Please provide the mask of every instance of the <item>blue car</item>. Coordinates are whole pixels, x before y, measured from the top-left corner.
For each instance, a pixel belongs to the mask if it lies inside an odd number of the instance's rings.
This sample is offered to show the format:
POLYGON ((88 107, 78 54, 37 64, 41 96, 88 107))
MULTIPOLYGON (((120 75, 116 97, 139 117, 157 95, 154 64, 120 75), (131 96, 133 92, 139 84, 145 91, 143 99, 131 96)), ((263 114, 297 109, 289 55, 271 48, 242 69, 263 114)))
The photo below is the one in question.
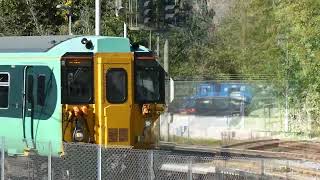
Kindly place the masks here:
POLYGON ((214 97, 227 97, 241 101, 242 101, 246 104, 250 104, 250 103, 252 99, 252 94, 250 85, 242 83, 221 83, 212 82, 208 83, 204 83, 200 84, 197 88, 197 91, 193 98, 199 99, 197 98, 214 97))

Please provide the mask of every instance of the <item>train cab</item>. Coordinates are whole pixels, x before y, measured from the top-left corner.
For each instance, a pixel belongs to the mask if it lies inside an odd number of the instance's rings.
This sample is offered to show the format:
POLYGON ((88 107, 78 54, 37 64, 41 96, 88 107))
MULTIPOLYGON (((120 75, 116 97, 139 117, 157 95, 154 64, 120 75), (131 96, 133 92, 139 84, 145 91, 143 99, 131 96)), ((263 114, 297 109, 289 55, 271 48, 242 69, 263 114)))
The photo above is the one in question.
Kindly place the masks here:
POLYGON ((143 46, 131 45, 128 39, 119 37, 89 36, 85 37, 79 36, 43 36, 39 37, 1 37, 0 54, 0 118, 1 124, 0 135, 12 139, 7 145, 13 152, 18 153, 32 150, 45 154, 48 150, 42 142, 52 142, 54 153, 58 154, 62 152, 64 142, 101 144, 106 146, 119 145, 123 146, 148 148, 153 146, 156 140, 153 131, 153 127, 159 116, 164 110, 164 90, 165 72, 150 51, 143 46), (14 133, 7 129, 14 129, 14 133))

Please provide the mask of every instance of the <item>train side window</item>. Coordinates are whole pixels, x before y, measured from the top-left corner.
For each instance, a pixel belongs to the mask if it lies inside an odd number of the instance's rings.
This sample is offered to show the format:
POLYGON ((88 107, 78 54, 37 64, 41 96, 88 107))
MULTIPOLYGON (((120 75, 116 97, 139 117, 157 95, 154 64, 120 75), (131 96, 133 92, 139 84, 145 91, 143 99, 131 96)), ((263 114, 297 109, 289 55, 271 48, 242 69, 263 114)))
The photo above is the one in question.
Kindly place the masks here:
POLYGON ((9 88, 10 80, 9 73, 6 73, 0 72, 0 107, 1 109, 5 109, 9 107, 9 88))
POLYGON ((33 75, 28 75, 27 84, 27 98, 28 102, 31 102, 29 103, 33 102, 33 81, 34 83, 33 79, 33 75))
POLYGON ((46 76, 44 75, 39 75, 37 81, 37 104, 41 106, 44 106, 45 104, 45 82, 46 76))
POLYGON ((126 101, 127 99, 128 92, 127 87, 127 73, 124 69, 118 68, 112 68, 107 71, 106 78, 106 97, 109 103, 122 103, 126 101))

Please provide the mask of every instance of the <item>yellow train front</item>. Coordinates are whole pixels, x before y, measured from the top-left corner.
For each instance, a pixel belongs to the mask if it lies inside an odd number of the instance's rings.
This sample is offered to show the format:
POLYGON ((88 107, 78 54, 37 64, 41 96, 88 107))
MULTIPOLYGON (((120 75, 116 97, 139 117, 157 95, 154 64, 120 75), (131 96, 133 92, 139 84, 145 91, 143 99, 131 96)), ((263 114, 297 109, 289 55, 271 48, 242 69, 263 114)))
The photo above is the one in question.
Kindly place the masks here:
MULTIPOLYGON (((107 145, 115 145, 128 146, 142 148, 151 148, 155 144, 156 138, 154 132, 155 123, 164 109, 164 85, 165 73, 163 69, 156 60, 152 52, 141 46, 135 45, 131 46, 127 44, 130 48, 130 52, 107 52, 85 53, 68 53, 63 56, 61 60, 61 64, 63 124, 63 139, 67 142, 78 142, 93 143, 107 145)), ((83 39, 85 45, 89 42, 89 46, 96 46, 87 39, 83 39)))
POLYGON ((94 36, 37 36, 33 37, 1 37, 0 54, 0 136, 5 136, 7 140, 6 147, 9 154, 21 154, 32 151, 41 154, 47 154, 51 151, 57 155, 63 152, 63 142, 90 143, 107 145, 117 145, 133 147, 149 148, 154 145, 153 127, 160 114, 164 109, 164 84, 165 72, 156 60, 152 52, 142 46, 130 44, 129 39, 118 37, 94 36), (52 142, 52 151, 45 143, 52 142))

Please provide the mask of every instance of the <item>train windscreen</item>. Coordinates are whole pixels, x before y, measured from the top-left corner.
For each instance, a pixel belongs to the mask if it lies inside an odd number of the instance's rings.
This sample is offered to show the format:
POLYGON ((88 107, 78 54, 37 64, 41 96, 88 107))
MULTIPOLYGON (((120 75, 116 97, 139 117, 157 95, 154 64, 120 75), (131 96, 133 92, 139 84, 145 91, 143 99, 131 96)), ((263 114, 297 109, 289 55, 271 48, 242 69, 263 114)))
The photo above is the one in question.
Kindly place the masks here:
POLYGON ((61 66, 61 72, 62 94, 62 104, 93 104, 93 93, 94 95, 93 86, 93 55, 86 53, 82 54, 69 54, 65 55, 62 59, 61 66))
POLYGON ((164 103, 164 72, 162 68, 157 61, 153 59, 146 60, 142 58, 141 59, 137 58, 135 60, 135 102, 138 103, 164 103))

